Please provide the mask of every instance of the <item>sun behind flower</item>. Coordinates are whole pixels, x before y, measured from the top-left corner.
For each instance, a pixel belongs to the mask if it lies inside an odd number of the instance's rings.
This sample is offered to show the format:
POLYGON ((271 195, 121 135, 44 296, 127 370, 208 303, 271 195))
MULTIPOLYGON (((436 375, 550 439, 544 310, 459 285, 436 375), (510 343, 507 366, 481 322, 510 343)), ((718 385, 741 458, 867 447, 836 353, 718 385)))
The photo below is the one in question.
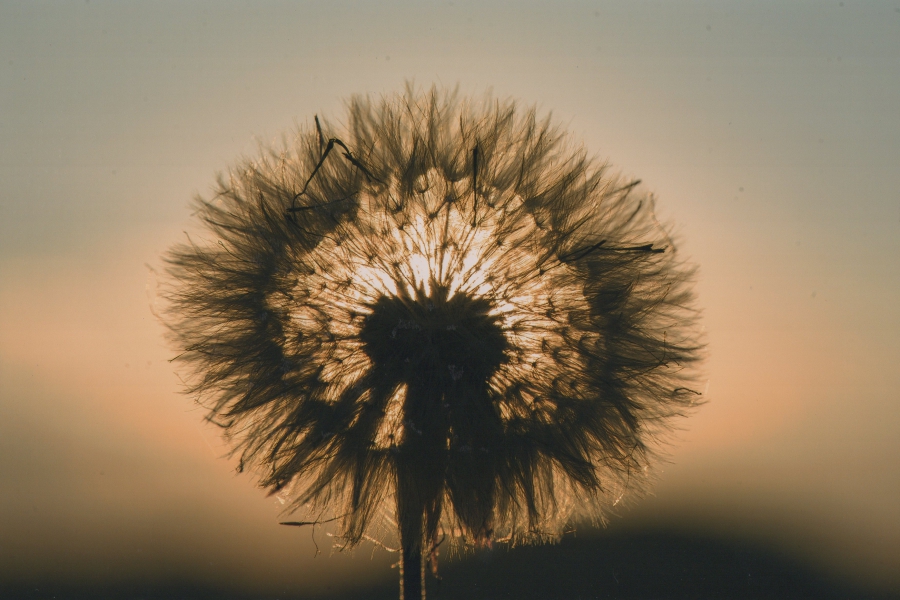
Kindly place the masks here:
POLYGON ((700 351, 689 283, 691 270, 683 266, 665 229, 655 221, 651 199, 569 146, 556 128, 509 102, 462 103, 451 92, 408 93, 378 102, 353 98, 346 132, 300 131, 294 146, 244 165, 221 181, 215 199, 198 201, 200 218, 214 237, 207 243, 178 246, 167 255, 171 277, 169 321, 174 339, 194 375, 190 389, 232 439, 243 464, 260 469, 262 487, 291 493, 294 509, 304 508, 317 519, 336 518, 344 541, 354 545, 377 526, 383 513, 395 515, 403 550, 404 586, 414 596, 419 595, 415 572, 441 533, 469 541, 555 539, 576 511, 598 520, 630 487, 639 489, 646 476, 650 443, 665 430, 669 419, 697 401, 691 384, 700 351))

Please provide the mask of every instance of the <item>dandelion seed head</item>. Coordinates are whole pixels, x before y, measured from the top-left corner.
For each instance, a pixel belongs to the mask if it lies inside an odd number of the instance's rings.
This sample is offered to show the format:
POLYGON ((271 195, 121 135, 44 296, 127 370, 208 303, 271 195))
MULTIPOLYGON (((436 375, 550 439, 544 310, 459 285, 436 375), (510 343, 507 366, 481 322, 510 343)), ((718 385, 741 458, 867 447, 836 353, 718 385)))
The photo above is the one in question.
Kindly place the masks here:
POLYGON ((225 429, 243 463, 256 467, 262 486, 291 498, 289 508, 339 518, 341 543, 351 545, 383 530, 395 514, 402 538, 406 513, 419 514, 426 539, 435 540, 438 531, 469 541, 554 539, 576 513, 599 520, 630 491, 640 491, 655 444, 673 418, 698 401, 692 387, 701 350, 690 285, 692 269, 680 259, 668 231, 655 218, 652 197, 588 158, 549 122, 509 102, 466 103, 452 93, 412 91, 377 102, 359 97, 350 101, 348 125, 343 129, 301 130, 293 144, 222 177, 214 200, 198 199, 198 215, 212 239, 175 247, 168 255, 170 280, 167 294, 171 334, 193 376, 189 389, 225 429))

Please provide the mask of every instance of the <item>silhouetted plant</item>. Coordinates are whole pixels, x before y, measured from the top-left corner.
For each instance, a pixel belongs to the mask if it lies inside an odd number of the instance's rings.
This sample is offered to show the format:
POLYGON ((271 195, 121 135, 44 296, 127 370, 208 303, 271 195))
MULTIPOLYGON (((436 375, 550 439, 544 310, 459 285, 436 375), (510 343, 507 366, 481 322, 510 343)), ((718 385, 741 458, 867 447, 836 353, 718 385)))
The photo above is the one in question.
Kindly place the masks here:
POLYGON ((220 181, 214 198, 197 200, 198 216, 212 238, 175 247, 167 256, 170 276, 168 324, 193 376, 188 388, 232 441, 242 466, 253 465, 261 474, 261 486, 292 497, 291 509, 305 508, 314 522, 336 521, 343 545, 354 545, 394 517, 402 551, 401 595, 424 598, 423 565, 442 535, 475 543, 554 540, 575 514, 601 521, 627 488, 639 488, 645 478, 651 443, 699 395, 690 389, 699 348, 689 283, 691 272, 678 258, 668 233, 654 218, 652 198, 572 148, 557 128, 509 102, 468 103, 436 90, 423 94, 412 91, 376 102, 358 97, 351 100, 346 128, 319 125, 299 132, 292 145, 241 165, 220 181))

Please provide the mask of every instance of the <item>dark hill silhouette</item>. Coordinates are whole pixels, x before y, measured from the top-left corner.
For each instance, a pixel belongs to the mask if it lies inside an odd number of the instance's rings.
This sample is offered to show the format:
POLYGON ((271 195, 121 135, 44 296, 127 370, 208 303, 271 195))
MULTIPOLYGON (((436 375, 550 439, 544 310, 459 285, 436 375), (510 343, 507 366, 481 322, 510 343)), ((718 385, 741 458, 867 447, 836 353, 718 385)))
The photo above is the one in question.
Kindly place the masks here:
MULTIPOLYGON (((431 581, 428 588, 430 599, 503 600, 606 600, 686 600, 721 599, 900 600, 900 593, 878 592, 832 578, 824 568, 817 569, 775 551, 734 541, 662 532, 606 533, 565 538, 560 544, 483 551, 462 560, 443 560, 440 568, 443 582, 431 581)), ((157 585, 121 585, 114 588, 79 588, 63 585, 48 585, 9 587, 0 586, 0 598, 12 600, 195 600, 342 600, 359 599, 384 600, 397 598, 397 581, 388 575, 382 584, 349 593, 313 596, 294 593, 268 594, 237 593, 233 590, 208 588, 189 582, 161 582, 157 585)))

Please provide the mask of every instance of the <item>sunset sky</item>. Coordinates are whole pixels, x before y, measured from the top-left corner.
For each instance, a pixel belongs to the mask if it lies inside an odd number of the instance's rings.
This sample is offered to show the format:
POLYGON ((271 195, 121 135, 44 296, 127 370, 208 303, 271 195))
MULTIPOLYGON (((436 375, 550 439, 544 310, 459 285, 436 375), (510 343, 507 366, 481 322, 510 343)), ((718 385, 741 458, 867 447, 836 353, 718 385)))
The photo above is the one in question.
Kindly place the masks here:
POLYGON ((392 556, 364 545, 352 555, 331 555, 327 532, 279 527, 280 505, 224 457, 228 448, 182 390, 156 311, 162 253, 193 227, 189 201, 211 191, 217 175, 320 114, 340 123, 345 99, 355 93, 388 94, 412 80, 421 87, 458 85, 462 93, 514 98, 554 117, 595 155, 654 191, 660 218, 672 223, 685 253, 699 266, 697 292, 709 346, 703 383, 708 403, 678 423, 651 497, 630 502, 612 527, 687 531, 757 542, 869 587, 900 591, 900 107, 900 2, 431 2, 122 2, 0 2, 0 583, 183 580, 250 591, 343 589, 394 576, 392 556))

